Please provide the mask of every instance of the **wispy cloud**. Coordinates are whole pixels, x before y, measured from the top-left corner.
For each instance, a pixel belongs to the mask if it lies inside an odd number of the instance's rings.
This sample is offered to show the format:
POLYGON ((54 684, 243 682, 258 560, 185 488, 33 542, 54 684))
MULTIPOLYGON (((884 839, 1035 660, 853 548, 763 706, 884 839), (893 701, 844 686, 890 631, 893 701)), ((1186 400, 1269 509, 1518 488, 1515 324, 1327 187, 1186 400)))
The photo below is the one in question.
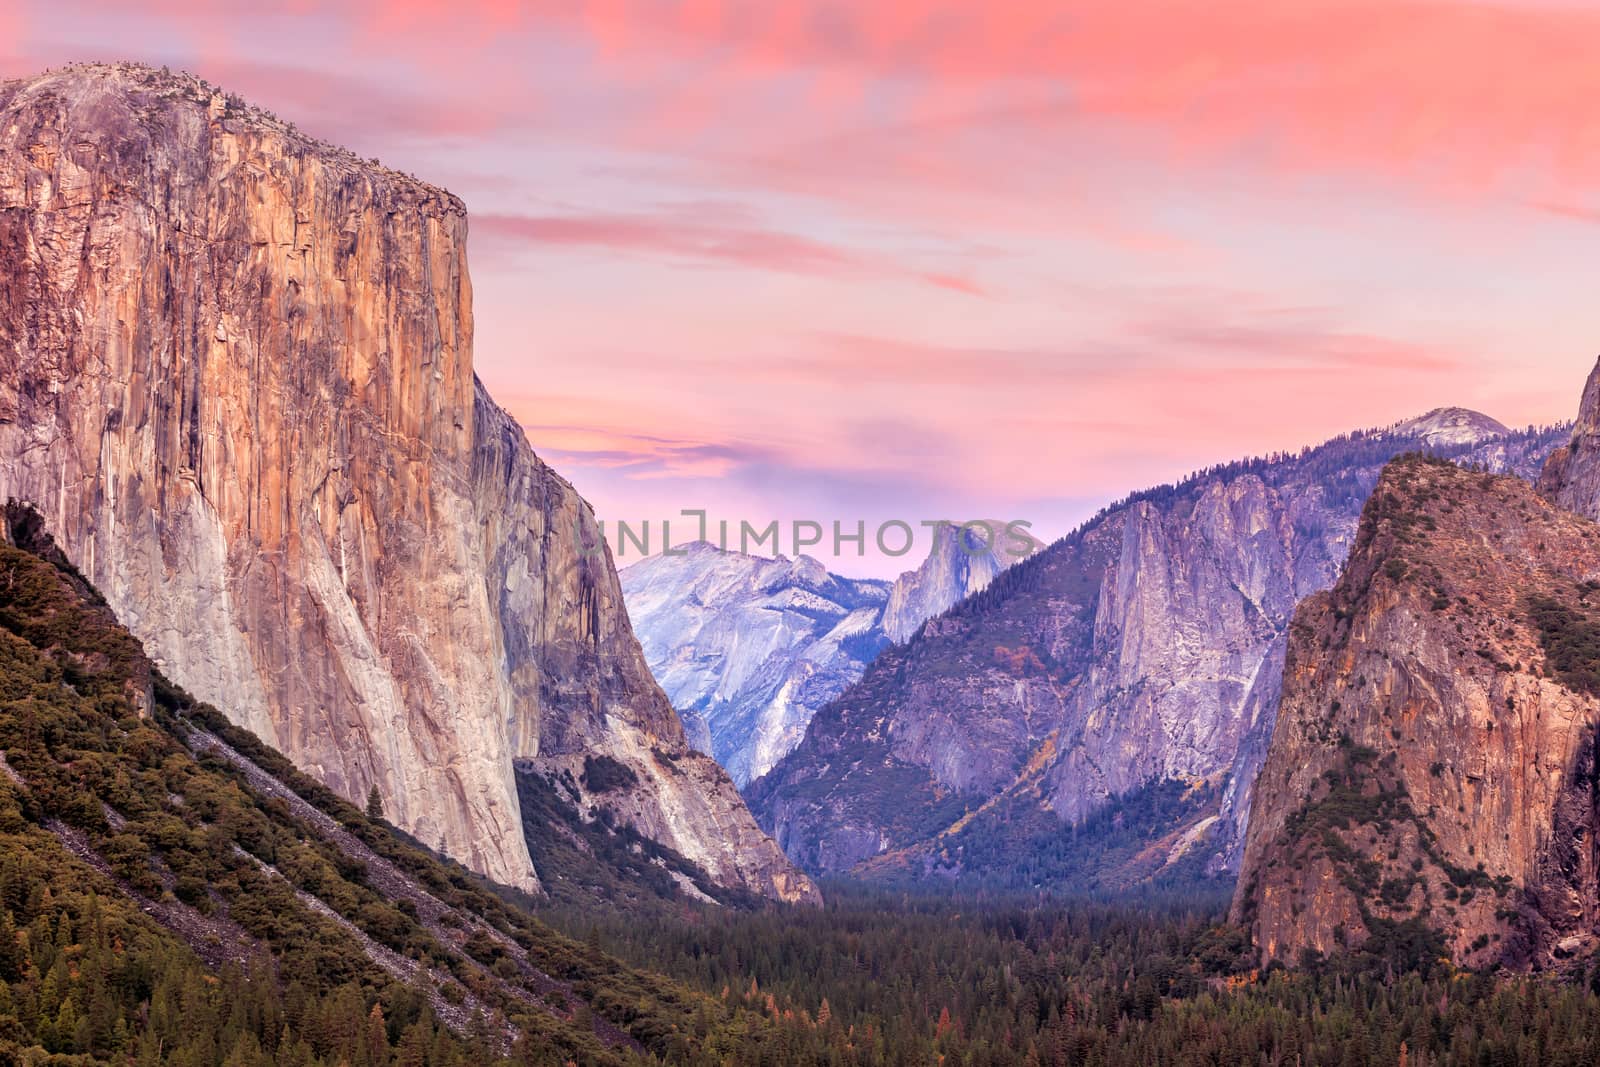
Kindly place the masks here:
POLYGON ((737 467, 765 458, 765 453, 755 448, 723 442, 693 441, 598 427, 524 424, 524 429, 544 459, 560 467, 598 467, 630 479, 722 477, 737 467))
MULTIPOLYGON (((555 458, 634 479, 695 478, 708 473, 736 480, 755 469, 817 470, 890 484, 913 476, 933 478, 953 492, 1037 495, 1045 485, 1076 492, 1088 484, 1109 491, 1181 474, 1185 468, 1242 453, 1294 446, 1365 423, 1380 424, 1444 403, 1471 401, 1456 385, 1483 356, 1469 344, 1352 329, 1336 309, 1280 303, 1263 293, 1133 290, 1104 312, 1104 334, 1063 335, 1057 343, 974 344, 939 340, 907 323, 905 336, 802 329, 773 340, 769 350, 699 365, 691 380, 717 384, 703 391, 672 392, 670 379, 658 388, 656 412, 634 410, 623 396, 614 410, 590 406, 579 425, 548 426, 526 419, 537 447, 555 458), (667 429, 699 420, 693 436, 667 429)), ((643 351, 595 358, 621 381, 654 371, 662 357, 643 351)), ((553 400, 524 410, 564 410, 553 400)))
POLYGON ((921 276, 923 280, 934 286, 973 296, 983 296, 988 295, 983 287, 976 282, 969 278, 937 273, 929 273, 921 276))
POLYGON ((859 258, 841 248, 798 235, 671 215, 526 216, 489 214, 475 218, 475 229, 493 238, 509 239, 535 246, 574 245, 660 255, 701 262, 719 262, 748 267, 810 273, 832 274, 859 268, 859 258))
POLYGON ((1074 338, 1054 346, 961 345, 890 337, 819 332, 800 338, 785 355, 765 360, 749 371, 753 376, 792 383, 821 379, 863 386, 876 383, 911 390, 933 387, 982 387, 1002 394, 1015 390, 1080 390, 1101 384, 1142 381, 1155 393, 1163 378, 1197 369, 1220 380, 1233 373, 1297 375, 1416 374, 1443 376, 1463 370, 1468 354, 1453 346, 1375 335, 1342 327, 1334 309, 1239 305, 1248 298, 1215 294, 1209 304, 1195 303, 1200 297, 1129 293, 1114 330, 1099 338, 1074 338))
POLYGON ((1590 207, 1569 203, 1550 201, 1533 201, 1528 205, 1536 210, 1546 214, 1580 222, 1600 224, 1600 207, 1590 207))
MULTIPOLYGON (((1584 5, 1433 0, 1246 0, 1223 5, 1134 0, 1115 3, 999 0, 991 4, 817 1, 778 5, 710 1, 682 4, 529 2, 482 4, 413 0, 388 6, 371 31, 416 47, 418 26, 459 23, 469 32, 559 32, 588 40, 599 61, 619 70, 673 55, 696 64, 698 85, 733 107, 756 87, 777 78, 804 78, 810 88, 794 98, 804 109, 784 125, 838 124, 841 110, 865 109, 877 84, 897 82, 902 113, 937 113, 942 103, 1021 86, 1064 85, 1065 98, 1027 119, 1041 128, 1082 116, 1113 120, 1159 134, 1174 152, 1245 152, 1270 165, 1303 168, 1369 168, 1473 186, 1536 163, 1577 184, 1593 178, 1600 164, 1591 101, 1600 96, 1600 13, 1584 5)), ((657 94, 658 108, 672 109, 670 94, 657 94)))
POLYGON ((1242 321, 1230 318, 1229 310, 1214 308, 1208 311, 1158 316, 1130 324, 1130 335, 1151 349, 1189 353, 1189 358, 1222 375, 1228 369, 1251 373, 1303 374, 1400 373, 1451 374, 1463 369, 1464 353, 1438 345, 1372 335, 1338 327, 1335 316, 1297 311, 1259 321, 1242 321))
MULTIPOLYGON (((426 92, 388 86, 392 100, 371 99, 360 83, 326 74, 298 81, 265 63, 235 64, 237 77, 307 101, 308 108, 347 98, 378 122, 428 130, 445 121, 467 131, 527 110, 530 87, 559 94, 571 62, 543 78, 528 66, 529 48, 557 42, 601 71, 619 105, 600 119, 588 109, 567 119, 568 135, 588 125, 607 141, 643 130, 653 141, 752 147, 810 143, 834 131, 881 129, 885 120, 920 124, 916 145, 897 147, 905 173, 931 174, 961 159, 972 135, 994 128, 1033 134, 1039 148, 1088 121, 1136 132, 1170 160, 1187 161, 1199 154, 1294 170, 1368 171, 1458 188, 1485 188, 1499 179, 1536 172, 1552 185, 1586 189, 1600 176, 1600 140, 1591 101, 1600 97, 1600 10, 1580 4, 1465 0, 1239 0, 1226 4, 1013 0, 988 3, 822 0, 775 4, 704 0, 673 4, 606 0, 578 5, 554 0, 407 0, 364 6, 312 0, 301 9, 369 56, 383 55, 430 78, 426 92), (470 98, 450 91, 469 79, 480 90, 470 98), (439 92, 476 106, 434 104, 439 92)), ((247 5, 160 0, 144 9, 209 45, 202 62, 220 71, 249 38, 241 26, 268 18, 247 5)), ((105 0, 82 0, 67 5, 82 16, 119 11, 105 0)), ((811 163, 849 168, 859 161, 838 155, 811 163)), ((5 16, 14 35, 23 16, 5 16)))
POLYGON ((337 142, 377 143, 400 136, 459 137, 488 136, 498 128, 497 112, 454 92, 398 84, 341 70, 223 55, 205 57, 200 65, 208 79, 289 116, 318 135, 337 142))
POLYGON ((530 249, 578 246, 684 262, 833 277, 869 275, 904 279, 967 295, 983 295, 983 290, 969 278, 936 271, 921 271, 893 261, 884 253, 848 247, 761 226, 747 212, 706 205, 667 208, 651 214, 567 214, 533 215, 489 214, 474 216, 473 229, 493 240, 514 242, 530 249))

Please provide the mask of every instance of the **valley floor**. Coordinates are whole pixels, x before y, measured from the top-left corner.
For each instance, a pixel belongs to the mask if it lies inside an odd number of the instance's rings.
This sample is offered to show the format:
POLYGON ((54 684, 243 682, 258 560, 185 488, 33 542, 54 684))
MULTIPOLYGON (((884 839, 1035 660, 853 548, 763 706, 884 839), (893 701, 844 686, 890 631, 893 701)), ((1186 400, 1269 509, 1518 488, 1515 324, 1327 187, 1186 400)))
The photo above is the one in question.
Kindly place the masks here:
POLYGON ((1025 1065, 1288 1064, 1303 1067, 1362 1065, 1589 1065, 1600 1061, 1600 969, 1563 981, 1456 972, 1433 957, 1427 939, 1398 935, 1362 954, 1260 972, 1243 930, 1226 924, 1227 887, 1160 893, 1122 902, 973 895, 923 895, 837 882, 824 886, 826 909, 747 911, 686 904, 651 918, 562 906, 543 915, 553 925, 630 963, 769 1016, 778 1026, 779 1043, 762 1062, 774 1064, 1025 1065))

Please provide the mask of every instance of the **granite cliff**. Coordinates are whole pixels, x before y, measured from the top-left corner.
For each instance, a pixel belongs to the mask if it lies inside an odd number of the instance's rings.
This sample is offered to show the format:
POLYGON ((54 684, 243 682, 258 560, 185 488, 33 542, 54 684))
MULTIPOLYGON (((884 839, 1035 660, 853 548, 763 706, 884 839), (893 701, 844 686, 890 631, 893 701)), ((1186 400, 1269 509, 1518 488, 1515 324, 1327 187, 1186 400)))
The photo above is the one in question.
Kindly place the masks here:
POLYGON ((1390 464, 1366 507, 1349 562, 1337 586, 1302 603, 1290 632, 1282 705, 1265 764, 1258 777, 1234 916, 1251 927, 1264 961, 1356 948, 1408 966, 1415 956, 1447 956, 1462 964, 1547 966, 1600 946, 1596 727, 1600 712, 1600 525, 1547 502, 1522 480, 1467 471, 1415 455, 1390 464))
POLYGON ((1413 455, 1390 465, 1369 502, 1349 561, 1337 586, 1302 603, 1292 629, 1280 716, 1257 788, 1233 915, 1251 926, 1263 961, 1355 949, 1395 960, 1419 946, 1471 965, 1559 966, 1600 946, 1596 727, 1600 720, 1600 528, 1600 374, 1598 364, 1586 384, 1576 425, 1544 465, 1536 494, 1522 481, 1469 473, 1413 455))
POLYGON ((1600 520, 1600 360, 1586 381, 1581 397, 1579 415, 1566 442, 1552 453, 1541 474, 1538 485, 1541 494, 1560 507, 1595 520, 1600 520))
POLYGON ((893 583, 834 576, 814 557, 768 558, 719 549, 703 541, 685 547, 682 554, 660 554, 621 570, 621 583, 628 610, 652 671, 690 728, 692 741, 713 754, 741 787, 763 774, 798 744, 815 712, 851 684, 885 645, 906 640, 925 621, 987 585, 996 575, 1040 546, 1022 528, 986 521, 987 530, 950 524, 934 527, 930 553, 916 569, 902 573, 893 583))
POLYGON ((629 613, 650 667, 675 707, 701 736, 699 740, 741 786, 761 774, 797 744, 815 710, 856 679, 886 642, 879 625, 889 583, 848 579, 830 573, 812 557, 772 559, 725 551, 700 541, 684 548, 685 555, 657 555, 622 570, 620 578, 629 613))
POLYGON ((900 645, 909 640, 926 620, 938 616, 963 599, 986 588, 1002 571, 1044 547, 1021 525, 992 520, 979 520, 961 525, 953 523, 936 528, 930 553, 918 568, 902 573, 891 586, 883 611, 881 627, 888 640, 900 645))
POLYGON ((127 65, 89 65, 0 86, 0 495, 33 502, 67 555, 99 589, 164 672, 351 800, 377 786, 392 821, 499 881, 532 889, 538 881, 520 826, 514 764, 560 770, 599 752, 634 767, 637 782, 604 802, 722 882, 793 900, 815 895, 755 826, 723 772, 687 747, 681 724, 645 666, 587 504, 534 454, 518 428, 474 378, 466 210, 452 195, 320 143, 194 78, 127 65))
POLYGON ((1233 871, 1240 861, 1254 780, 1271 737, 1292 613, 1300 598, 1333 585, 1354 538, 1361 507, 1389 458, 1417 447, 1531 478, 1561 435, 1557 430, 1512 432, 1480 414, 1444 409, 1385 430, 1356 433, 1305 451, 1228 464, 1115 505, 922 628, 906 645, 885 650, 858 682, 817 714, 800 746, 745 792, 755 812, 793 859, 808 869, 902 876, 975 877, 1044 887, 1086 878, 1118 882, 1151 877, 1176 865, 1233 871))

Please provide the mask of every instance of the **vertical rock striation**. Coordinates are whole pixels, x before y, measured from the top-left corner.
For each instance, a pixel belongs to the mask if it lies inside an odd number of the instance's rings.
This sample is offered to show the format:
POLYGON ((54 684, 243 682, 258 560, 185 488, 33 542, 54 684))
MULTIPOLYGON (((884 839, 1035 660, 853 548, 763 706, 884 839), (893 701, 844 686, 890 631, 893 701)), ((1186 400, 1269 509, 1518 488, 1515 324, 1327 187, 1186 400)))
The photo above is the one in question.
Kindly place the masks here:
MULTIPOLYGON (((681 725, 650 678, 628 624, 609 556, 582 551, 576 531, 594 527, 585 502, 533 454, 515 423, 493 404, 474 377, 466 210, 449 194, 322 144, 194 79, 131 66, 85 66, 0 86, 0 494, 33 501, 59 542, 170 676, 355 801, 376 785, 394 822, 500 881, 529 888, 538 884, 520 826, 512 763, 605 748, 652 766, 651 750, 686 752, 681 725)), ((720 878, 779 895, 808 895, 732 796, 715 781, 684 811, 668 810, 684 791, 639 793, 640 819, 720 878)))
MULTIPOLYGON (((1411 457, 1389 465, 1366 507, 1350 558, 1336 587, 1302 602, 1291 630, 1280 713, 1256 790, 1233 914, 1251 926, 1263 959, 1298 960, 1303 953, 1362 949, 1405 967, 1444 955, 1471 965, 1543 966, 1600 946, 1596 733, 1600 711, 1600 525, 1551 505, 1521 480, 1470 472, 1440 461, 1411 457)), ((1548 484, 1562 488, 1559 456, 1548 484)))
POLYGON ((1560 507, 1600 521, 1600 359, 1587 379, 1581 398, 1579 414, 1568 441, 1552 453, 1542 472, 1538 483, 1540 492, 1560 507))
POLYGON ((963 599, 986 588, 1003 570, 1044 547, 1022 527, 995 520, 976 520, 966 524, 950 523, 934 527, 934 540, 928 556, 917 569, 900 574, 891 587, 883 610, 882 629, 889 640, 900 645, 910 639, 924 622, 939 615, 963 599))

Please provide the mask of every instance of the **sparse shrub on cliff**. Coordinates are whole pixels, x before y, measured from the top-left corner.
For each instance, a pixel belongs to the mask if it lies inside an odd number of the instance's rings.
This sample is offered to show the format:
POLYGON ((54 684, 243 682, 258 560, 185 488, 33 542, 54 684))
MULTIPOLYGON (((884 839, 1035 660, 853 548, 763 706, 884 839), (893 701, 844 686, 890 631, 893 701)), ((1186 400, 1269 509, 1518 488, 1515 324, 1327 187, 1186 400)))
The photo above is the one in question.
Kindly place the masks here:
POLYGON ((1542 647, 1545 653, 1547 672, 1568 688, 1593 695, 1600 695, 1600 621, 1590 614, 1555 597, 1544 595, 1534 595, 1527 598, 1526 605, 1529 616, 1539 634, 1542 647))
POLYGON ((602 794, 617 790, 631 788, 638 784, 638 778, 634 771, 625 764, 611 757, 603 755, 585 755, 582 780, 585 787, 591 793, 602 794))

